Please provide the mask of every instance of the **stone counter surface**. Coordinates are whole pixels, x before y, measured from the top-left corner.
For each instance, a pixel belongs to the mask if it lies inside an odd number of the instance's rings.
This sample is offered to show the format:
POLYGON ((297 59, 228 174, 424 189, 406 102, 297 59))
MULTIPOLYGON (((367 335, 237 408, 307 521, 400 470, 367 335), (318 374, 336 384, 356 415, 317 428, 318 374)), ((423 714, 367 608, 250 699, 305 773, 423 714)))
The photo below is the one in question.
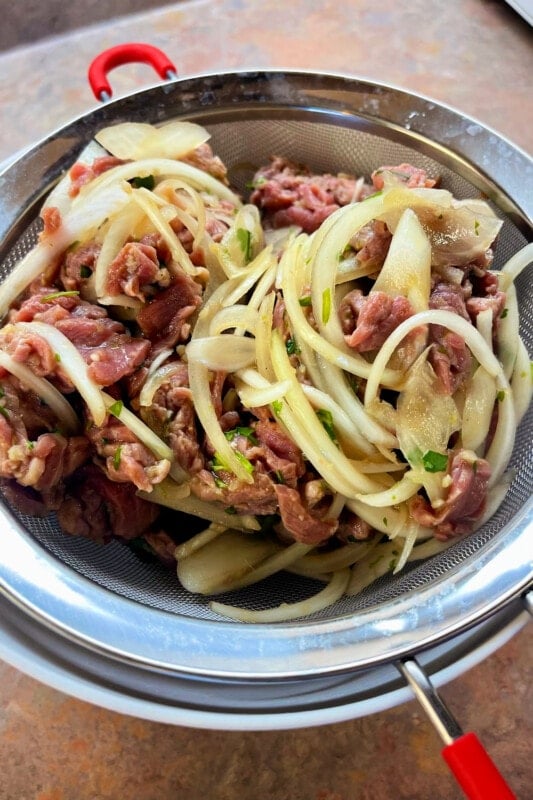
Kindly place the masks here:
MULTIPOLYGON (((57 37, 47 35, 58 28, 41 29, 42 40, 0 53, 0 160, 9 157, 96 104, 84 79, 89 61, 104 48, 128 41, 145 41, 162 48, 176 64, 181 75, 272 67, 338 72, 388 83, 435 98, 469 114, 497 130, 528 151, 533 152, 533 105, 532 101, 533 41, 531 28, 504 3, 491 0, 415 0, 401 4, 392 0, 343 2, 304 0, 195 0, 93 24, 88 3, 78 21, 78 29, 57 37)), ((458 800, 462 796, 440 758, 440 741, 414 701, 371 717, 304 730, 248 733, 201 731, 144 721, 95 707, 43 685, 6 664, 0 662, 0 800, 260 800, 458 800)), ((533 692, 533 626, 528 626, 489 658, 441 690, 465 730, 476 730, 521 800, 533 799, 533 692)), ((150 85, 156 80, 147 66, 118 68, 111 76, 116 97, 150 85)), ((9 5, 8 15, 23 13, 24 3, 9 5)))

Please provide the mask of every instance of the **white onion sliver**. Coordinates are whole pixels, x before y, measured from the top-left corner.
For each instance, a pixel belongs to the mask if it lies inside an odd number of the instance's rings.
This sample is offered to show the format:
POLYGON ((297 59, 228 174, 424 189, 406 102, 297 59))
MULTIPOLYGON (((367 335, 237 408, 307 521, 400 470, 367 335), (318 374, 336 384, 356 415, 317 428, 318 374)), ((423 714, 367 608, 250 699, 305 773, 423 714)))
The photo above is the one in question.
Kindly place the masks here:
POLYGON ((255 361, 255 341, 250 338, 235 336, 231 334, 219 334, 221 335, 192 339, 186 347, 186 352, 189 363, 200 363, 211 370, 233 372, 248 366, 255 361))
POLYGON ((42 399, 56 415, 66 432, 72 433, 79 429, 80 423, 73 409, 64 396, 46 379, 38 376, 27 366, 23 363, 15 361, 8 353, 0 350, 0 366, 16 377, 19 381, 42 399))
POLYGON ((78 350, 66 336, 53 326, 36 320, 28 323, 22 322, 15 323, 14 328, 25 333, 34 334, 45 340, 49 345, 56 355, 60 368, 70 379, 86 403, 97 426, 102 425, 106 416, 106 411, 103 394, 100 387, 89 377, 87 365, 78 350))
POLYGON ((113 408, 112 413, 155 455, 159 458, 167 460, 171 462, 175 459, 172 449, 161 439, 140 419, 132 412, 121 403, 106 393, 102 392, 106 407, 109 412, 113 408))

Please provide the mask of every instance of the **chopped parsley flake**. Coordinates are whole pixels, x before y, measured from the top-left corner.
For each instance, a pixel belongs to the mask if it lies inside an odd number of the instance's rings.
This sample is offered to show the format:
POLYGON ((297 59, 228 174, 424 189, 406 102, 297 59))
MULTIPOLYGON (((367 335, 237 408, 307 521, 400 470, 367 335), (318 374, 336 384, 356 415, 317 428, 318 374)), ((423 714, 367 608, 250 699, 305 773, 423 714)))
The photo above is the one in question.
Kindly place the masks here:
POLYGON ((310 306, 312 305, 312 301, 311 296, 304 296, 299 299, 299 302, 300 306, 305 307, 310 306))
POLYGON ((288 355, 296 355, 300 353, 300 349, 297 344, 295 339, 289 338, 286 342, 286 350, 288 355))
POLYGON ((283 407, 283 402, 280 400, 274 400, 272 404, 272 408, 275 415, 278 416, 280 415, 283 407))
POLYGON ((474 232, 476 236, 479 236, 479 232, 480 222, 477 220, 475 220, 474 225, 474 232))
POLYGON ((5 406, 4 406, 0 404, 0 414, 6 418, 7 419, 9 419, 8 411, 6 410, 5 406))
POLYGON ((59 291, 45 296, 41 298, 41 302, 49 302, 62 297, 74 297, 79 296, 79 291, 75 290, 69 291, 59 291))
POLYGON ((113 458, 113 465, 114 469, 118 471, 119 467, 120 467, 121 459, 122 445, 119 445, 116 449, 113 458))
POLYGON ((235 455, 237 459, 247 472, 251 474, 254 470, 253 464, 239 451, 235 451, 235 455))
POLYGON ((321 423, 331 440, 335 442, 337 440, 334 426, 332 413, 326 409, 317 409, 316 414, 321 423))
POLYGON ((60 354, 56 352, 55 354, 54 352, 54 357, 55 361, 59 363, 61 362, 61 358, 60 354))
POLYGON ((130 184, 135 188, 145 188, 151 191, 155 188, 155 179, 153 175, 142 176, 137 176, 130 180, 130 184))
POLYGON ((235 515, 237 512, 234 506, 230 506, 224 509, 226 514, 233 515, 235 515))
POLYGON ((254 430, 250 427, 237 427, 233 429, 225 432, 225 436, 228 441, 233 441, 238 434, 245 437, 253 444, 257 444, 258 441, 254 434, 254 430))
POLYGON ((496 396, 497 401, 499 402, 503 402, 505 398, 506 395, 505 390, 499 390, 496 396))
POLYGON ((322 323, 327 324, 329 320, 331 312, 331 291, 329 288, 324 290, 322 297, 322 323))
POLYGON ((254 180, 250 181, 246 183, 246 188, 252 190, 257 188, 267 183, 267 179, 263 176, 259 176, 254 180))
POLYGON ((109 407, 108 411, 114 416, 118 418, 119 418, 121 413, 123 409, 123 403, 121 400, 117 400, 110 406, 109 407))
POLYGON ((244 255, 245 261, 246 264, 251 260, 252 256, 252 238, 251 233, 248 229, 240 228, 236 230, 236 235, 241 249, 244 255))
POLYGON ((382 522, 385 527, 389 526, 388 525, 388 521, 387 517, 384 516, 382 519, 382 522))
POLYGON ((445 471, 448 463, 448 455, 429 450, 422 455, 422 463, 424 468, 427 472, 434 473, 442 471, 445 471))

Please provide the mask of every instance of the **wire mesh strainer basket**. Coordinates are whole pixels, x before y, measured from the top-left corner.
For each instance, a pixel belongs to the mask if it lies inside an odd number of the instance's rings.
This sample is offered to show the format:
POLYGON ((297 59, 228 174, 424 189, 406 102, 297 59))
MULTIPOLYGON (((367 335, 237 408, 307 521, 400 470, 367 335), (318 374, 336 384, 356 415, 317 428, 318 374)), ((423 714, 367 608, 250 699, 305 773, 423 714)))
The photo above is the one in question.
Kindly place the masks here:
MULTIPOLYGON (((209 610, 207 599, 189 595, 163 567, 143 562, 117 541, 103 547, 86 540, 62 535, 53 517, 42 519, 23 517, 7 507, 2 512, 0 538, 5 556, 0 569, 4 598, 44 631, 63 638, 93 657, 102 656, 120 686, 119 670, 126 665, 157 675, 218 682, 287 682, 374 669, 460 634, 507 604, 527 589, 533 576, 533 547, 531 493, 533 466, 531 411, 520 426, 512 461, 516 476, 502 507, 484 527, 423 564, 413 564, 397 577, 382 579, 357 597, 348 597, 303 621, 257 627, 223 621, 209 610)), ((531 239, 533 166, 528 156, 482 125, 428 100, 389 87, 331 75, 277 72, 201 76, 150 89, 99 108, 59 131, 28 152, 0 177, 2 185, 0 219, 2 239, 0 277, 4 277, 36 240, 38 206, 49 189, 100 127, 123 120, 160 122, 177 116, 197 121, 210 131, 212 148, 227 164, 232 185, 243 192, 254 171, 276 153, 304 163, 316 172, 341 171, 365 176, 381 164, 411 162, 442 178, 442 185, 459 198, 484 196, 503 220, 496 253, 496 268, 531 239)), ((308 580, 282 574, 224 599, 255 609, 303 597, 315 588, 308 580)), ((533 346, 532 291, 525 272, 517 282, 524 341, 530 352, 533 346)))

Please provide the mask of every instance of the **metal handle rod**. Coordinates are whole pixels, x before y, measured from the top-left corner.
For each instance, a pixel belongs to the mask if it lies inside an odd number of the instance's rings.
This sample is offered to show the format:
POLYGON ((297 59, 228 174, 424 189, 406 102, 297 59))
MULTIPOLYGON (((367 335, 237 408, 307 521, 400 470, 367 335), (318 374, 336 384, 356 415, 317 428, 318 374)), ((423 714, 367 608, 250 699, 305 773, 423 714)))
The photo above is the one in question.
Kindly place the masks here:
POLYGON ((526 610, 530 613, 531 616, 533 616, 533 590, 530 590, 524 597, 523 599, 526 610))
MULTIPOLYGON (((440 697, 426 674, 414 658, 396 663, 397 667, 412 689, 416 697, 445 744, 441 754, 469 800, 516 800, 516 797, 474 733, 464 733, 457 722, 440 697)), ((533 595, 528 599, 532 606, 533 595)))
POLYGON ((448 745, 463 734, 463 731, 437 692, 424 671, 415 659, 408 659, 397 663, 397 667, 411 687, 416 697, 445 744, 448 745))

